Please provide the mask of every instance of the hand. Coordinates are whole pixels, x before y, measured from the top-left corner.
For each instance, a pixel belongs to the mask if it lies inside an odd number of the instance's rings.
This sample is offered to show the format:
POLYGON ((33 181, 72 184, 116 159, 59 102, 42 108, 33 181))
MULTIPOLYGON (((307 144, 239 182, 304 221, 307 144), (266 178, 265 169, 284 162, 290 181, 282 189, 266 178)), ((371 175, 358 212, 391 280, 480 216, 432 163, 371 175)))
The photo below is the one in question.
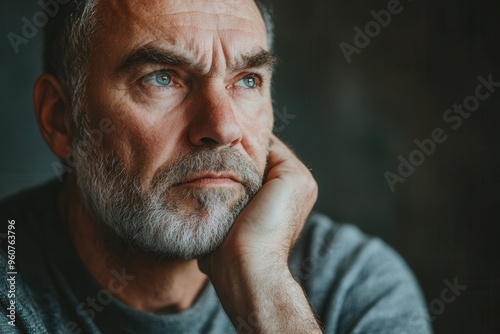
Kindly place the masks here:
POLYGON ((278 263, 287 265, 289 255, 317 198, 317 184, 309 170, 280 139, 272 135, 269 151, 269 171, 263 186, 253 199, 239 215, 223 244, 210 256, 201 262, 201 269, 210 277, 215 268, 218 273, 217 264, 227 265, 228 259, 231 263, 240 262, 266 267, 266 262, 270 262, 274 266, 278 263))
POLYGON ((293 332, 298 333, 317 333, 321 332, 302 289, 292 277, 288 267, 288 257, 303 228, 305 222, 317 198, 317 185, 309 170, 282 141, 272 135, 269 151, 269 171, 263 186, 237 218, 222 245, 208 257, 198 261, 200 269, 208 275, 216 290, 222 304, 236 328, 240 331, 242 324, 248 328, 248 323, 259 333, 293 332))

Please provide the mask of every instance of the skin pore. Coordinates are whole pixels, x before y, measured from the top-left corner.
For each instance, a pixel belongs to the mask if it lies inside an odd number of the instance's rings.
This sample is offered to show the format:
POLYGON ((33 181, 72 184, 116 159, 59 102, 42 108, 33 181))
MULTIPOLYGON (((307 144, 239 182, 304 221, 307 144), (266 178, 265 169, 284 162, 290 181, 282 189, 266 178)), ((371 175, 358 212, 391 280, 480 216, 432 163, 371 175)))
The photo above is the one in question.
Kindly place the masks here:
MULTIPOLYGON (((119 159, 125 174, 138 176, 141 189, 152 189, 162 170, 201 148, 236 151, 263 176, 263 186, 236 218, 227 236, 216 250, 198 259, 161 258, 142 251, 129 252, 124 256, 106 244, 115 242, 103 230, 103 225, 94 212, 86 206, 77 182, 78 172, 68 175, 60 197, 61 213, 67 222, 73 243, 83 263, 98 282, 105 287, 112 277, 112 269, 120 272, 125 265, 127 274, 135 276, 126 288, 112 294, 124 303, 138 310, 157 313, 174 313, 189 309, 209 279, 213 285, 226 312, 236 326, 236 319, 252 317, 257 325, 256 333, 320 333, 320 328, 300 286, 292 277, 287 264, 289 255, 317 198, 317 185, 310 172, 285 144, 272 134, 273 118, 270 88, 274 59, 268 48, 265 24, 253 0, 222 1, 168 0, 137 1, 133 0, 98 1, 96 9, 97 24, 89 60, 88 79, 85 89, 85 112, 90 130, 97 127, 101 120, 110 119, 115 131, 106 135, 98 149, 119 159)), ((44 137, 56 155, 64 159, 70 153, 64 148, 73 143, 67 98, 56 78, 47 74, 39 79, 35 88, 35 102, 38 120, 44 137)), ((173 194, 187 188, 204 193, 223 188, 239 193, 244 189, 242 182, 231 175, 190 175, 186 181, 172 188, 173 194)), ((187 196, 179 206, 187 212, 199 210, 198 202, 187 196)))

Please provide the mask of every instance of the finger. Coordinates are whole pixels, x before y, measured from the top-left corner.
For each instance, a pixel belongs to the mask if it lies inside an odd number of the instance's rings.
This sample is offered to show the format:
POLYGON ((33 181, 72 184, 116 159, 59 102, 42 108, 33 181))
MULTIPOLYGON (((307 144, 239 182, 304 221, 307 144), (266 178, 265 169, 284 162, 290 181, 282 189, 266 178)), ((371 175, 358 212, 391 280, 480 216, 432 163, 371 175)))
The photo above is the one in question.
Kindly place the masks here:
POLYGON ((268 163, 268 180, 278 176, 280 176, 275 173, 279 171, 282 175, 296 172, 302 164, 291 148, 287 146, 284 142, 274 135, 272 135, 269 146, 268 163))
POLYGON ((279 138, 276 135, 272 134, 270 140, 269 151, 278 154, 278 156, 284 156, 297 158, 297 156, 293 150, 290 146, 286 144, 279 138))

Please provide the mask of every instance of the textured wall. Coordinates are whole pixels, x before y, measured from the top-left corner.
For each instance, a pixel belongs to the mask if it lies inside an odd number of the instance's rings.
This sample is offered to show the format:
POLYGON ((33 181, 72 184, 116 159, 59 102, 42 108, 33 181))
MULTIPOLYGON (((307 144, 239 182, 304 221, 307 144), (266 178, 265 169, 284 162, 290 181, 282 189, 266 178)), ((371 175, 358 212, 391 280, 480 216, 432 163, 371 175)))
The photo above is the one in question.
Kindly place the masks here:
MULTIPOLYGON (((369 233, 382 237, 400 252, 415 272, 432 307, 435 317, 433 323, 438 333, 493 333, 499 331, 499 223, 500 190, 499 165, 500 88, 459 124, 442 120, 447 110, 475 93, 478 77, 492 74, 494 81, 500 81, 499 55, 500 3, 492 0, 402 1, 387 26, 374 33, 369 44, 353 53, 349 65, 339 46, 342 41, 354 46, 355 26, 363 30, 366 24, 374 19, 370 12, 387 9, 389 1, 336 1, 314 0, 304 1, 274 0, 277 26, 276 52, 281 59, 274 84, 277 132, 289 143, 312 169, 320 186, 320 197, 316 207, 338 220, 353 222, 369 233), (417 147, 414 141, 428 139, 435 128, 442 128, 447 141, 437 144, 434 152, 392 191, 383 175, 387 170, 397 174, 400 155, 407 159, 417 147), (469 286, 452 303, 444 303, 440 298, 447 281, 454 282, 469 286)), ((50 163, 55 160, 40 136, 32 111, 32 85, 41 68, 40 54, 42 34, 38 32, 15 53, 6 36, 10 32, 20 33, 23 15, 30 18, 40 9, 35 1, 3 0, 1 4, 0 102, 2 106, 0 129, 0 196, 54 176, 50 163)))
POLYGON ((460 124, 443 122, 443 116, 447 110, 475 93, 479 75, 487 76, 492 73, 494 81, 500 82, 499 48, 500 26, 500 3, 496 1, 400 1, 403 9, 357 54, 353 54, 349 65, 339 46, 342 41, 354 45, 355 27, 363 29, 373 18, 370 12, 387 9, 388 1, 293 1, 280 0, 276 2, 277 28, 277 52, 283 60, 275 82, 277 106, 288 106, 288 111, 298 115, 282 133, 313 169, 320 185, 318 208, 338 219, 354 222, 370 233, 383 237, 403 255, 417 274, 435 316, 433 323, 438 333, 499 333, 499 277, 500 197, 499 166, 500 89, 480 104, 478 109, 460 124), (404 182, 395 184, 395 192, 391 191, 383 175, 387 171, 397 172, 400 154, 407 159, 416 146, 413 140, 430 138, 435 128, 442 128, 447 141, 436 145, 435 151, 404 182), (441 301, 441 292, 446 286, 443 280, 454 281, 469 287, 450 304, 441 301))

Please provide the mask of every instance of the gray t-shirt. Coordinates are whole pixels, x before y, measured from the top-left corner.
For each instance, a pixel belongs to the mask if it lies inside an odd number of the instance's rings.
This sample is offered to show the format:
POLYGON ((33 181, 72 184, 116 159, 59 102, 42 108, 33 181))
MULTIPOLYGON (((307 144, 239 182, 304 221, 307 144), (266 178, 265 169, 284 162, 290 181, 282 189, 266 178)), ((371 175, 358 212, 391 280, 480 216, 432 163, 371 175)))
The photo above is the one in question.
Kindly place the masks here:
MULTIPOLYGON (((56 201, 59 184, 53 181, 41 186, 27 190, 0 202, 1 233, 6 234, 9 221, 15 226, 15 275, 8 274, 8 242, 5 236, 1 240, 0 265, 0 333, 233 333, 237 330, 241 333, 254 333, 252 318, 247 319, 239 318, 235 327, 226 315, 211 284, 207 284, 190 309, 180 313, 161 315, 137 311, 112 297, 113 281, 125 284, 134 278, 125 270, 112 272, 114 277, 107 287, 100 286, 81 263, 66 230, 66 225, 58 218, 56 201), (11 300, 15 300, 15 327, 12 321, 11 300), (15 281, 15 299, 12 293, 12 281, 15 281)), ((399 256, 379 239, 367 237, 351 225, 335 223, 324 215, 313 212, 290 259, 290 268, 295 278, 302 286, 326 333, 379 333, 383 334, 420 333, 431 333, 430 325, 426 318, 426 307, 417 283, 411 272, 399 256)))

